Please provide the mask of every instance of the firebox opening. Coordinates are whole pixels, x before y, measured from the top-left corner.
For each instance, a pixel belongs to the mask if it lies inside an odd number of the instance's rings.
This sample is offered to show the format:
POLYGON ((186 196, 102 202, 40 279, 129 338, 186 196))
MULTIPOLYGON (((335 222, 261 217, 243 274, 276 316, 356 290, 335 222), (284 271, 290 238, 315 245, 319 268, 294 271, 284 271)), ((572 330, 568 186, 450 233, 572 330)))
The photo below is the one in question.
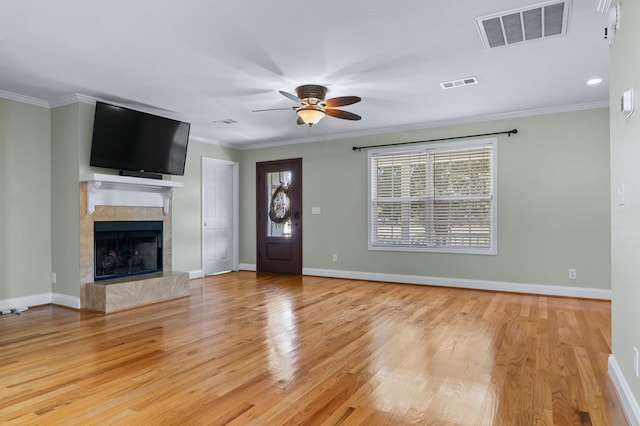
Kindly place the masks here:
POLYGON ((163 271, 162 242, 163 221, 104 221, 102 222, 94 222, 94 227, 95 281, 110 279, 127 276, 159 272, 163 271))

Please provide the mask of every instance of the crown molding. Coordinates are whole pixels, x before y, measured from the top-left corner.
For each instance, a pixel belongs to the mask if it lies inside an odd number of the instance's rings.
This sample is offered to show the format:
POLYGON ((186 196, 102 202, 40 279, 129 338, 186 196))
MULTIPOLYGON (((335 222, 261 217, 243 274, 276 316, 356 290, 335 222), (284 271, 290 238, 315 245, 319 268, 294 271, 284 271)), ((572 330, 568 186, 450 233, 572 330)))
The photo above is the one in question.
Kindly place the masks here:
POLYGON ((191 136, 190 134, 189 139, 197 142, 211 144, 216 144, 208 139, 197 136, 191 136))
POLYGON ((606 101, 599 101, 586 103, 544 108, 526 110, 482 116, 483 119, 478 121, 491 121, 503 119, 516 118, 550 114, 571 112, 611 107, 610 103, 607 99, 606 101))
MULTIPOLYGON (((366 136, 396 133, 476 123, 534 116, 578 111, 611 107, 609 100, 552 107, 466 117, 453 119, 417 123, 399 126, 382 127, 358 131, 339 133, 313 137, 266 141, 244 145, 218 141, 213 141, 209 139, 195 136, 189 138, 195 141, 240 150, 247 150, 267 148, 297 144, 354 138, 366 136)), ((11 100, 51 109, 75 103, 81 103, 93 105, 100 99, 77 93, 52 102, 11 92, 0 90, 0 97, 11 100)))
POLYGON ((6 91, 0 89, 0 98, 2 98, 15 101, 32 105, 46 108, 50 108, 49 102, 43 99, 28 96, 6 91))
POLYGON ((347 132, 306 138, 300 138, 281 141, 277 141, 260 143, 260 142, 242 146, 231 146, 240 150, 246 150, 267 148, 304 143, 353 138, 367 136, 405 132, 460 125, 534 116, 578 111, 605 108, 610 106, 609 101, 598 101, 592 102, 562 106, 524 110, 502 113, 490 114, 435 121, 417 123, 399 126, 383 127, 351 132, 347 132))
POLYGON ((94 105, 98 99, 78 93, 64 97, 53 102, 50 102, 44 99, 37 98, 11 92, 2 90, 0 90, 0 98, 2 98, 28 104, 51 109, 75 103, 82 103, 94 105))
POLYGON ((62 98, 50 103, 50 108, 55 108, 72 104, 77 103, 83 103, 91 105, 95 105, 97 99, 81 94, 78 93, 62 98))

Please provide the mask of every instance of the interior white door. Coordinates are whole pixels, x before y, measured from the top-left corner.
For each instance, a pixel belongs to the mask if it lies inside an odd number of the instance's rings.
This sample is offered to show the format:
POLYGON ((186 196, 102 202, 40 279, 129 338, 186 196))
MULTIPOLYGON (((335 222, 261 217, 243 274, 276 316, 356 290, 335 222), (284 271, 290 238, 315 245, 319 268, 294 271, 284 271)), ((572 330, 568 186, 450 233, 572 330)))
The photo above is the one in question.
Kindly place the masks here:
POLYGON ((203 268, 204 276, 227 271, 237 270, 237 215, 234 206, 238 197, 234 195, 237 187, 237 163, 202 157, 202 214, 203 268))

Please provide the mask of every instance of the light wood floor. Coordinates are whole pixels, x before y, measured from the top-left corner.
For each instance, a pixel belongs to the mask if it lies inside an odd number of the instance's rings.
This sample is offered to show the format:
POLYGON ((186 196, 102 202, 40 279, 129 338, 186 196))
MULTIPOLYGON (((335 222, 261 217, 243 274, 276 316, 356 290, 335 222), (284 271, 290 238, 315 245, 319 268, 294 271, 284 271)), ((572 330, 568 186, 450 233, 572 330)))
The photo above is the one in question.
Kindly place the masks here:
POLYGON ((0 316, 0 424, 237 424, 452 425, 620 425, 627 424, 606 373, 610 347, 610 302, 310 277, 291 277, 240 272, 191 281, 191 297, 107 315, 75 311, 57 307, 40 307, 18 315, 0 316))

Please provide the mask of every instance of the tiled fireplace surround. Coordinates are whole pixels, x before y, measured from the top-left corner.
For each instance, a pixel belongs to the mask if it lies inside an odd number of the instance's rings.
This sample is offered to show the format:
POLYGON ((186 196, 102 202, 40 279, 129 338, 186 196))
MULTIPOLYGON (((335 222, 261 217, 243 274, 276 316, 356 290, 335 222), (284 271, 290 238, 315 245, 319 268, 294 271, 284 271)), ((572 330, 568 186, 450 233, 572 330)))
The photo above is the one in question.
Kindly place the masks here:
POLYGON ((80 182, 79 194, 80 198, 80 265, 81 283, 80 294, 81 308, 104 312, 111 312, 151 303, 159 302, 189 295, 188 274, 172 271, 172 244, 171 209, 166 207, 166 215, 161 207, 102 205, 96 205, 93 214, 89 214, 87 201, 89 182, 80 182), (94 282, 94 221, 124 221, 139 220, 143 221, 154 220, 163 222, 163 272, 94 282))

